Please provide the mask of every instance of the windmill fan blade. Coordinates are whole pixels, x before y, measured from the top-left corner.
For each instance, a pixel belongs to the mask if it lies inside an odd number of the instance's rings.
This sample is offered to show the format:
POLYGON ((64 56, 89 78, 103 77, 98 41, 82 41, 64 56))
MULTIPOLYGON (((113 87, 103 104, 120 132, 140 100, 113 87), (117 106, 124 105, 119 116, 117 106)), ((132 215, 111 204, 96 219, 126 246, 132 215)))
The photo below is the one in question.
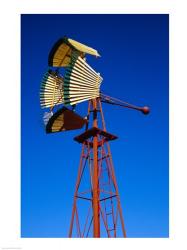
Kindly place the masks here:
POLYGON ((100 56, 98 52, 96 52, 98 51, 94 49, 83 44, 76 41, 72 39, 68 38, 68 42, 75 48, 79 51, 92 55, 99 57, 100 56))
POLYGON ((72 48, 67 44, 66 39, 62 38, 63 39, 59 39, 54 45, 49 54, 48 61, 48 65, 54 67, 65 67, 70 64, 71 58, 72 48))
POLYGON ((82 128, 87 122, 87 120, 83 118, 74 112, 70 110, 65 107, 59 109, 49 120, 46 126, 46 133, 52 133, 65 131, 69 130, 73 130, 82 128))
POLYGON ((56 105, 60 104, 64 102, 63 91, 63 78, 55 72, 50 70, 44 75, 42 82, 40 90, 40 101, 41 107, 45 108, 48 107, 52 107, 55 105, 56 105))
POLYGON ((49 66, 58 67, 65 67, 69 65, 71 61, 72 54, 76 52, 79 55, 86 53, 89 54, 96 56, 100 56, 98 52, 94 49, 78 42, 74 40, 65 37, 60 39, 54 44, 54 45, 49 54, 48 61, 49 66))
POLYGON ((73 105, 81 102, 99 97, 100 93, 100 86, 103 79, 100 75, 100 74, 95 72, 86 62, 86 61, 79 56, 73 56, 72 59, 71 63, 67 69, 65 73, 64 80, 64 104, 67 105, 73 105))

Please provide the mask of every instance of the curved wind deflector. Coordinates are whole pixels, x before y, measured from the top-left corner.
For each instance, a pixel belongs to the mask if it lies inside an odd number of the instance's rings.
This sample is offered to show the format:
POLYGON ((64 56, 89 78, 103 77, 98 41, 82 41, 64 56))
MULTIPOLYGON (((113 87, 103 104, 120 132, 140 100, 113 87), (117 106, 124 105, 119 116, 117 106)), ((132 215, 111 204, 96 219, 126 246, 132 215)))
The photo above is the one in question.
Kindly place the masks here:
POLYGON ((79 56, 74 56, 72 59, 71 63, 67 69, 66 70, 64 78, 64 104, 67 105, 72 105, 88 100, 96 98, 100 96, 100 86, 103 79, 100 75, 100 74, 95 72, 86 62, 86 61, 79 56))
POLYGON ((100 55, 97 50, 94 49, 88 46, 78 42, 72 39, 68 38, 68 42, 77 50, 86 54, 88 54, 98 57, 100 57, 100 55))
POLYGON ((78 115, 74 112, 64 107, 60 109, 59 109, 49 120, 46 126, 46 133, 52 133, 65 131, 69 130, 73 130, 82 128, 87 122, 87 120, 78 115))
POLYGON ((54 107, 52 106, 58 105, 64 102, 63 93, 63 79, 60 75, 55 72, 51 70, 49 70, 44 76, 42 82, 40 90, 40 101, 41 107, 45 108, 50 107, 54 107))
POLYGON ((71 61, 72 54, 75 52, 79 54, 77 55, 84 57, 84 54, 88 54, 93 55, 97 57, 100 56, 98 52, 94 49, 78 42, 74 40, 65 37, 60 39, 54 44, 54 45, 49 54, 48 61, 49 66, 56 67, 67 67, 71 61))

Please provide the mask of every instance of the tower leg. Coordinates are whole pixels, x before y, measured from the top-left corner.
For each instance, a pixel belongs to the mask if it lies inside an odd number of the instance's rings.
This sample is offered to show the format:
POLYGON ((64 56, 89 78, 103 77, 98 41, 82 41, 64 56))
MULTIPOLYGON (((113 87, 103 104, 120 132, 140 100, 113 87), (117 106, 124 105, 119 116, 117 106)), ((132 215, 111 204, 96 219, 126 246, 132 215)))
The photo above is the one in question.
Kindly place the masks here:
MULTIPOLYGON (((69 232, 69 236, 71 239, 72 235, 72 232, 74 223, 74 219, 78 220, 77 215, 75 219, 76 207, 77 197, 79 185, 80 185, 81 178, 83 171, 83 162, 84 150, 85 146, 83 143, 82 147, 82 151, 81 154, 79 167, 77 180, 76 185, 74 196, 73 206, 71 220, 69 232)), ((78 236, 81 237, 81 236, 82 235, 78 236)))
MULTIPOLYGON (((96 134, 93 138, 93 176, 92 180, 93 184, 93 236, 96 237, 100 237, 100 218, 99 207, 99 187, 98 168, 98 137, 96 134)), ((95 98, 93 101, 93 122, 93 126, 96 127, 97 127, 97 103, 95 98)))
POLYGON ((124 224, 124 218, 123 220, 122 210, 120 202, 119 193, 116 179, 113 165, 112 157, 109 143, 107 141, 106 145, 107 143, 107 148, 109 155, 110 162, 111 168, 111 173, 113 181, 115 187, 116 193, 117 197, 116 195, 117 201, 117 206, 119 211, 121 224, 122 228, 123 236, 126 237, 126 232, 124 224))

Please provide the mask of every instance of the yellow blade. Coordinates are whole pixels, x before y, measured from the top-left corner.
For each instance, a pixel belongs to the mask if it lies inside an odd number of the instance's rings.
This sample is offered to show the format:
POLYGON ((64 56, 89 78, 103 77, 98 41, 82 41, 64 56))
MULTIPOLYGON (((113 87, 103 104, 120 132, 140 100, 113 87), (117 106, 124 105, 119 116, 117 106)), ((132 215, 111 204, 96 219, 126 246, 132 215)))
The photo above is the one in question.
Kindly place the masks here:
POLYGON ((68 38, 68 42, 76 49, 82 52, 93 55, 97 57, 100 57, 99 52, 98 54, 97 50, 94 49, 83 44, 76 41, 72 39, 68 38))

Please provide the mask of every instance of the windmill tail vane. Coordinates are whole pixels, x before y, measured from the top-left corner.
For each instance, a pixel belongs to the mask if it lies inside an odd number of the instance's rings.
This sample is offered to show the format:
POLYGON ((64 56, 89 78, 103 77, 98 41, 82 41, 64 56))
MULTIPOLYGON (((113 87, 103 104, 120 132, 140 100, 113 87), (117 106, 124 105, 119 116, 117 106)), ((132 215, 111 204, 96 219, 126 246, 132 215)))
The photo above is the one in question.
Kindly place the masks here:
POLYGON ((41 108, 46 109, 43 117, 46 133, 50 134, 53 133, 78 129, 85 127, 84 132, 73 139, 82 145, 77 181, 75 189, 72 213, 70 222, 69 237, 126 237, 126 232, 122 212, 117 183, 115 176, 109 142, 116 139, 118 137, 107 132, 101 103, 118 106, 125 108, 141 111, 145 115, 150 112, 149 107, 139 107, 107 95, 100 91, 101 84, 103 80, 102 76, 89 65, 86 60, 87 54, 97 57, 101 57, 98 51, 88 46, 66 37, 63 37, 56 42, 49 53, 48 62, 49 69, 44 75, 41 83, 40 92, 40 102, 41 108), (88 102, 88 112, 84 118, 75 112, 75 106, 83 102, 88 102), (79 204, 82 200, 87 202, 86 208, 83 204, 79 209, 79 204), (80 209, 85 212, 85 216, 79 216, 80 209), (86 183, 83 183, 83 176, 87 174, 86 183), (89 186, 85 191, 85 185, 89 186), (60 72, 63 67, 63 74, 60 72))

